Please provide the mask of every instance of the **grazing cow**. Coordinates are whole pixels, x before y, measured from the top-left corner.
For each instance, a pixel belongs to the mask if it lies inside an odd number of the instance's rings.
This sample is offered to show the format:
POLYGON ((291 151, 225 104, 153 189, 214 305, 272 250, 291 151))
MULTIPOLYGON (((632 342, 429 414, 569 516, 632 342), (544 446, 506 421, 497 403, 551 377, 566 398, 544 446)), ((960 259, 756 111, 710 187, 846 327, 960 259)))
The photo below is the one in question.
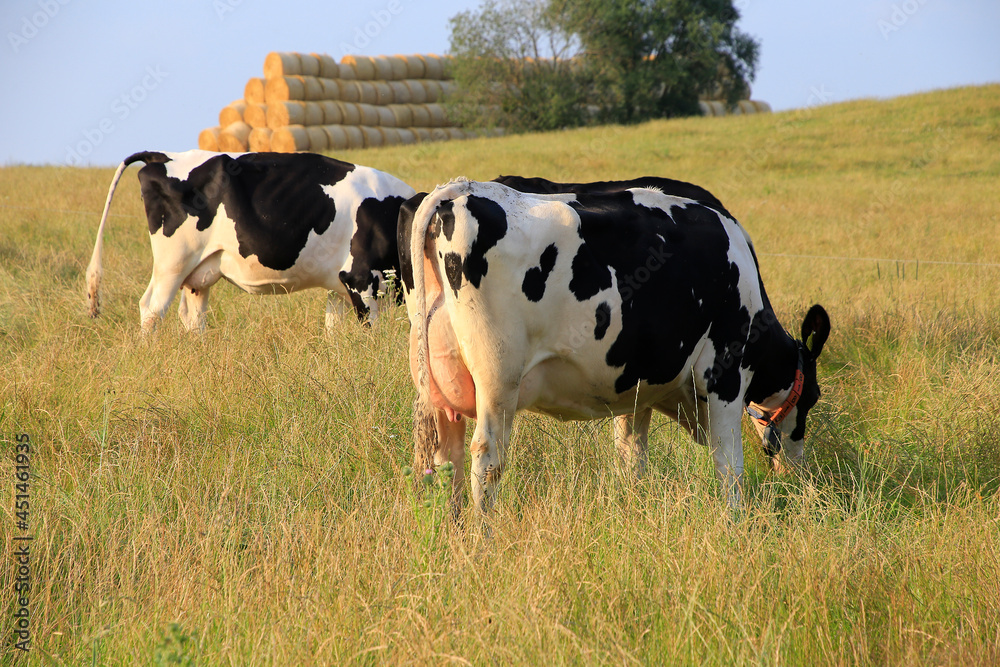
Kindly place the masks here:
MULTIPOLYGON (((525 177, 510 175, 502 175, 493 180, 521 192, 539 194, 579 193, 594 194, 617 192, 633 188, 654 188, 664 194, 693 200, 732 218, 717 198, 702 187, 682 181, 667 178, 647 176, 626 180, 579 183, 558 183, 539 177, 525 177)), ((650 411, 639 422, 635 422, 635 414, 616 415, 613 420, 613 436, 615 447, 620 453, 623 462, 634 467, 633 473, 641 477, 645 469, 650 411)), ((769 453, 772 448, 765 440, 765 451, 769 453)), ((772 462, 778 462, 777 458, 772 455, 772 462)))
POLYGON ((329 289, 326 326, 332 327, 340 302, 332 292, 349 301, 360 319, 371 323, 377 318, 377 297, 387 271, 399 269, 396 230, 399 206, 416 192, 397 178, 374 169, 313 154, 245 153, 218 153, 196 150, 181 153, 139 152, 127 158, 120 164, 110 187, 87 276, 90 316, 98 315, 103 234, 115 188, 125 168, 136 161, 146 163, 138 174, 146 212, 153 254, 152 278, 139 304, 143 331, 153 331, 179 290, 184 289, 178 312, 187 330, 203 330, 210 287, 223 277, 250 294, 282 294, 313 287, 329 289))
POLYGON ((646 433, 653 408, 673 417, 712 452, 717 474, 731 507, 740 506, 739 479, 743 469, 741 415, 748 406, 756 411, 773 457, 781 434, 788 436, 784 454, 793 464, 801 460, 807 413, 820 397, 815 365, 831 327, 823 307, 813 305, 802 324, 802 342, 794 340, 779 324, 764 291, 750 238, 730 216, 699 202, 640 187, 605 193, 523 194, 498 183, 479 183, 460 179, 409 200, 400 210, 400 260, 411 330, 411 369, 418 392, 414 424, 417 450, 431 442, 434 463, 455 462, 459 487, 464 456, 465 417, 478 420, 471 442, 473 500, 483 510, 492 503, 514 414, 522 408, 566 420, 634 414, 627 433, 618 433, 620 451, 637 471, 644 466, 646 433))

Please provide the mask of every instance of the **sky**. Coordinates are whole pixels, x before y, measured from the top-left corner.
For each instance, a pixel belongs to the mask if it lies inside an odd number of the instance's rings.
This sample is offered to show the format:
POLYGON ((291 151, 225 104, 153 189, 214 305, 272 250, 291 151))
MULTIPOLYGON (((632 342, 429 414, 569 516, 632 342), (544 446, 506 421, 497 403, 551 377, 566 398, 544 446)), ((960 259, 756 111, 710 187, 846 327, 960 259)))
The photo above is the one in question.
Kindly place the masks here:
MULTIPOLYGON (((480 0, 354 0, 348 3, 317 0, 177 0, 170 2, 123 0, 1 0, 0 5, 0 85, 5 101, 0 107, 0 165, 31 164, 115 166, 131 153, 143 150, 179 151, 197 147, 197 133, 218 123, 218 110, 242 96, 247 79, 263 75, 263 61, 270 50, 327 53, 339 60, 345 54, 380 55, 448 52, 449 17, 478 6, 480 0)), ((956 86, 1000 82, 1000 0, 736 0, 742 16, 738 27, 761 41, 761 54, 752 96, 779 111, 864 98, 884 98, 956 86)))

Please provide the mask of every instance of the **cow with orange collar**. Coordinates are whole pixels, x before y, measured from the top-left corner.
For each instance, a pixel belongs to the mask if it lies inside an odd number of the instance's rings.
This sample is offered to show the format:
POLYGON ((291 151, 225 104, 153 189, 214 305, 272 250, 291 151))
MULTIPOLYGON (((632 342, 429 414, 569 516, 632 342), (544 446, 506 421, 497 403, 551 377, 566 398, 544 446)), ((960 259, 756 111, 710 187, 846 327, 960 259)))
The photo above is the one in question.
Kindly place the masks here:
POLYGON ((784 454, 794 466, 801 461, 807 413, 820 396, 815 365, 831 327, 823 307, 813 305, 802 324, 802 343, 783 330, 767 300, 750 237, 731 216, 704 203, 645 187, 598 193, 524 194, 497 183, 477 183, 461 179, 411 199, 400 210, 401 269, 411 327, 411 368, 419 396, 415 408, 415 446, 431 448, 435 465, 450 461, 456 466, 456 489, 460 489, 466 419, 478 420, 471 444, 473 500, 482 510, 490 506, 502 471, 514 413, 525 409, 564 419, 590 419, 616 415, 633 415, 615 428, 619 449, 638 472, 645 466, 645 436, 653 409, 673 417, 710 450, 729 506, 739 507, 743 456, 740 420, 746 407, 756 411, 771 456, 777 465, 779 434, 787 436, 784 454))

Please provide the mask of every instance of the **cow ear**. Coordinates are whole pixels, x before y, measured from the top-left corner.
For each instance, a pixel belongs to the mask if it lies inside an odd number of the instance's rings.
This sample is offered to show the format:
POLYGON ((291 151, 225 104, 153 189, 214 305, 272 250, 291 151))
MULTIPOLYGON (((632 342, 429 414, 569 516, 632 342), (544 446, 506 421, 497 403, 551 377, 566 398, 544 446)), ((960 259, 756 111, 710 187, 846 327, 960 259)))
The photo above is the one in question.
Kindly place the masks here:
POLYGON ((802 323, 802 338, 813 359, 818 358, 829 335, 831 327, 829 318, 824 308, 820 304, 815 304, 809 310, 802 323))

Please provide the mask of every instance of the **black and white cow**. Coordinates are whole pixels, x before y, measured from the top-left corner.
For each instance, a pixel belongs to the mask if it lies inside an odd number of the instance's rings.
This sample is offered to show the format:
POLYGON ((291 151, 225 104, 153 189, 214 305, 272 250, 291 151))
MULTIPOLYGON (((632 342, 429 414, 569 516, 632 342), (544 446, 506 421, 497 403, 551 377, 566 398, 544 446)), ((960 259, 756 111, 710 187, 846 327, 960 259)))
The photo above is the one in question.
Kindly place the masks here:
MULTIPOLYGON (((567 420, 634 414, 631 434, 618 434, 637 448, 622 447, 624 456, 645 459, 645 434, 653 408, 673 417, 712 452, 717 474, 731 506, 740 505, 739 479, 743 469, 741 418, 745 408, 755 409, 769 441, 786 435, 785 456, 795 464, 802 458, 806 416, 820 396, 815 365, 831 327, 823 307, 813 305, 802 324, 802 343, 784 331, 767 300, 749 235, 730 216, 696 201, 641 187, 602 193, 539 195, 521 193, 498 183, 479 183, 460 179, 409 200, 400 210, 400 259, 411 330, 411 370, 418 392, 414 427, 417 448, 432 442, 434 464, 453 461, 461 484, 466 417, 478 420, 471 442, 473 499, 480 509, 490 506, 501 471, 514 413, 525 409, 567 420)), ((629 462, 639 471, 644 462, 629 462)))
POLYGON ((139 303, 142 329, 150 332, 164 316, 178 290, 183 290, 179 312, 187 330, 204 329, 209 289, 222 277, 251 294, 283 294, 314 287, 330 289, 327 306, 327 326, 331 328, 341 301, 333 292, 350 302, 359 318, 371 323, 377 318, 377 297, 387 271, 399 269, 396 230, 399 206, 416 192, 404 182, 384 172, 314 154, 246 153, 217 153, 195 150, 181 153, 139 152, 125 159, 118 168, 109 191, 87 275, 88 297, 91 317, 99 313, 103 234, 115 188, 125 169, 134 162, 146 163, 138 173, 154 259, 150 283, 139 303))

